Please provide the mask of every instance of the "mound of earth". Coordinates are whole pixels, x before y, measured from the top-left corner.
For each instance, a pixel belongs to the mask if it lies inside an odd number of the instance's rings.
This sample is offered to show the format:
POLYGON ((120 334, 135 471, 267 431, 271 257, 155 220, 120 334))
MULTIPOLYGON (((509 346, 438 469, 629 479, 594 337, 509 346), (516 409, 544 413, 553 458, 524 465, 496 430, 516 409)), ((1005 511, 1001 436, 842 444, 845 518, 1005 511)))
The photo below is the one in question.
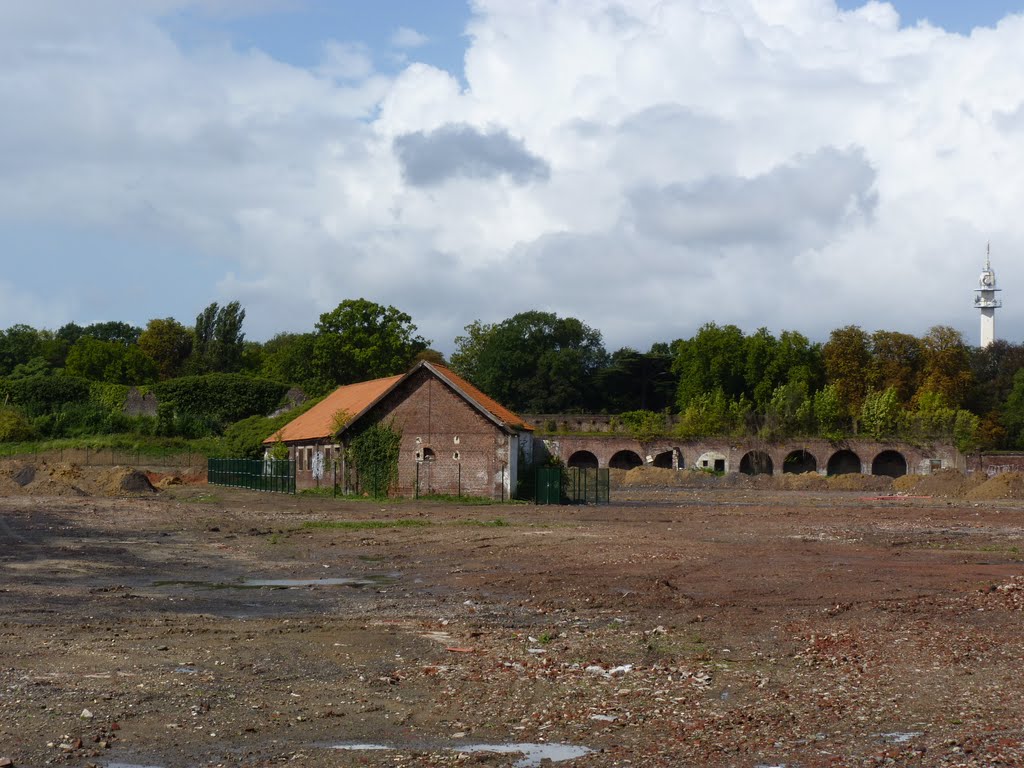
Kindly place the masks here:
POLYGON ((927 475, 906 475, 895 480, 893 486, 895 490, 918 495, 924 495, 951 498, 963 498, 985 481, 984 476, 969 476, 955 469, 947 469, 937 471, 927 475))
POLYGON ((824 476, 814 471, 802 473, 787 473, 778 478, 778 484, 781 489, 788 490, 826 490, 828 487, 828 479, 824 476))
POLYGON ((967 492, 964 498, 974 500, 1024 499, 1024 474, 1017 472, 1006 472, 985 480, 967 492))
POLYGON ((157 489, 152 484, 145 473, 129 467, 114 467, 103 472, 98 479, 99 490, 105 495, 113 496, 125 494, 156 493, 157 489))
POLYGON ((35 464, 23 462, 1 462, 0 467, 0 495, 15 496, 21 495, 38 496, 86 496, 91 495, 114 496, 155 493, 156 490, 145 473, 130 467, 85 467, 70 463, 49 464, 45 462, 35 464))
POLYGON ((893 487, 893 479, 887 476, 867 475, 856 473, 850 473, 832 476, 827 478, 827 486, 829 490, 864 491, 890 491, 893 487))
POLYGON ((715 483, 720 479, 710 473, 685 469, 680 470, 647 466, 640 466, 627 471, 617 470, 612 470, 612 481, 623 487, 699 487, 715 483))

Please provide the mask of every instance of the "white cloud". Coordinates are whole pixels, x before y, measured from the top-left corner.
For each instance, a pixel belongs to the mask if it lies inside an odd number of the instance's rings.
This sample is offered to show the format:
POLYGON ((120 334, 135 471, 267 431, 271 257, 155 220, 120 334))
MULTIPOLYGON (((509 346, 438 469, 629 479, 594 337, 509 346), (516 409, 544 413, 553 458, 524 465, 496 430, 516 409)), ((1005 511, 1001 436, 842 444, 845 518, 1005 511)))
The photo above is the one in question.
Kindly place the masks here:
MULTIPOLYGON (((901 29, 895 11, 883 2, 840 13, 831 0, 627 0, 562 3, 551 0, 475 0, 463 83, 448 73, 416 63, 389 79, 373 70, 373 52, 358 43, 328 42, 316 68, 290 66, 258 51, 218 47, 183 48, 160 26, 160 15, 194 3, 154 0, 144 5, 103 0, 82 11, 63 3, 0 5, 0 101, 14 118, 0 122, 0 219, 43 227, 80 226, 178 247, 223 264, 218 285, 197 285, 195 304, 238 296, 247 306, 250 337, 311 326, 317 315, 347 297, 364 296, 405 309, 441 349, 471 319, 498 320, 531 307, 576 315, 603 331, 610 346, 686 337, 708 320, 795 328, 818 338, 846 323, 919 332, 936 323, 950 323, 976 336, 971 290, 988 239, 1008 304, 1000 316, 1001 333, 1024 335, 1024 314, 1012 291, 1024 292, 1018 190, 1024 186, 1022 16, 962 37, 927 25, 901 29)), ((39 317, 10 285, 0 291, 7 322, 39 317)), ((232 10, 231 3, 211 3, 206 9, 232 10)))
POLYGON ((403 26, 394 31, 391 37, 391 45, 395 47, 404 49, 420 47, 429 42, 429 38, 425 35, 412 28, 403 26))

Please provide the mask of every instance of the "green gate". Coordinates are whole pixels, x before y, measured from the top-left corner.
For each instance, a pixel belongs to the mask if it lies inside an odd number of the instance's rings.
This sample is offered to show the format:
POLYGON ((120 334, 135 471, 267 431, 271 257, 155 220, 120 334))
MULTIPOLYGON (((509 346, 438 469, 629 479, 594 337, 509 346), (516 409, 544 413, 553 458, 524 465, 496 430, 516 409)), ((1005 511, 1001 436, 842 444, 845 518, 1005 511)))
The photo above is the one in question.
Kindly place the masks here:
POLYGON ((536 470, 535 500, 537 504, 598 504, 610 502, 610 473, 608 468, 577 468, 541 467, 536 470))
POLYGON ((208 459, 207 480, 209 484, 250 489, 261 491, 285 493, 295 493, 295 462, 290 460, 260 459, 212 459, 208 459))
POLYGON ((539 467, 536 471, 536 477, 535 500, 537 504, 560 504, 562 500, 562 492, 563 470, 559 467, 539 467))

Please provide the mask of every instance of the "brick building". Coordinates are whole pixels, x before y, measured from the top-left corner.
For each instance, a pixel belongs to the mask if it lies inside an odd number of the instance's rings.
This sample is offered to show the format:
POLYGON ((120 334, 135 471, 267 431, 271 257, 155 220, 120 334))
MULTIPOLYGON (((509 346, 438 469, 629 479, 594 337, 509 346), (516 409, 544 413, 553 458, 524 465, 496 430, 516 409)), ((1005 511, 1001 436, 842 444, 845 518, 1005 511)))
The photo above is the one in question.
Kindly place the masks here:
POLYGON ((332 484, 336 469, 339 484, 352 486, 356 481, 346 464, 345 449, 362 428, 375 423, 392 423, 401 434, 397 494, 404 495, 443 493, 510 498, 515 489, 521 455, 529 462, 532 457, 532 426, 442 365, 421 361, 406 374, 343 386, 264 442, 268 448, 279 439, 288 446, 290 458, 296 461, 296 484, 299 489, 332 484))

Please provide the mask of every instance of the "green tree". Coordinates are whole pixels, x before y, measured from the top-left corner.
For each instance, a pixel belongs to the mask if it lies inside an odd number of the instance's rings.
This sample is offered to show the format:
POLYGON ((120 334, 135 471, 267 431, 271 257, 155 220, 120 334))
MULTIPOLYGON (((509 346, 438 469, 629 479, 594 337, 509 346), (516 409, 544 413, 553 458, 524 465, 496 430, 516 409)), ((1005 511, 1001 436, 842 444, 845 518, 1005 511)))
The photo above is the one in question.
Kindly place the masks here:
MULTIPOLYGON (((515 315, 489 329, 473 354, 471 381, 488 394, 514 410, 532 413, 552 413, 592 408, 596 400, 595 374, 606 365, 607 355, 603 346, 600 333, 575 318, 560 318, 553 313, 530 311, 515 315)), ((468 361, 470 356, 468 348, 461 348, 452 356, 453 360, 468 361)))
POLYGON ((692 399, 680 415, 675 434, 684 439, 707 436, 737 435, 745 431, 752 409, 750 401, 744 396, 732 401, 727 398, 720 388, 710 392, 705 392, 692 399))
POLYGON ((964 403, 971 388, 972 378, 969 352, 960 332, 948 326, 935 326, 926 333, 922 340, 924 351, 924 359, 921 384, 918 391, 918 396, 923 393, 932 392, 941 394, 952 407, 957 408, 964 403))
POLYGON ((871 358, 868 371, 868 386, 881 392, 891 387, 895 389, 898 400, 902 403, 908 403, 918 389, 924 360, 924 348, 920 339, 909 334, 878 330, 871 335, 871 358))
POLYGON ((890 437, 896 434, 901 410, 897 393, 895 387, 890 387, 883 391, 871 390, 865 397, 862 404, 860 419, 861 432, 869 435, 876 440, 890 437))
POLYGON ((808 392, 807 385, 804 381, 793 381, 776 387, 769 403, 765 409, 760 433, 763 438, 771 440, 780 439, 797 435, 811 435, 814 431, 813 402, 808 392))
POLYGON ((1001 422, 1007 434, 1007 443, 1014 448, 1024 448, 1024 368, 1016 373, 1013 380, 1013 386, 1002 409, 1001 422))
POLYGON ((279 333, 263 344, 260 374, 271 380, 285 384, 299 386, 308 394, 319 394, 329 389, 333 382, 323 382, 318 377, 314 359, 316 335, 312 333, 279 333))
POLYGON ((969 350, 972 383, 965 406, 973 412, 986 415, 998 411, 1007 398, 1012 388, 1015 374, 1024 367, 1024 345, 1011 343, 1004 340, 997 340, 988 346, 969 350))
POLYGON ((137 341, 139 349, 155 362, 161 379, 172 378, 180 374, 186 361, 192 350, 193 338, 189 330, 173 318, 151 319, 137 341))
POLYGON ((88 336, 100 341, 116 343, 126 346, 135 345, 143 329, 121 321, 109 321, 107 322, 95 323, 81 329, 81 335, 88 336))
POLYGON ((833 440, 842 438, 848 428, 849 420, 848 410, 843 403, 837 387, 830 383, 814 394, 813 399, 813 414, 818 433, 823 437, 833 440))
POLYGON ((242 330, 245 312, 238 301, 233 301, 221 307, 217 302, 211 302, 197 317, 193 332, 193 352, 190 362, 189 369, 194 373, 214 372, 219 373, 234 373, 241 370, 245 336, 242 330))
POLYGON ((35 357, 39 356, 41 347, 39 333, 35 328, 22 324, 12 326, 0 333, 0 375, 7 375, 18 365, 26 364, 35 357))
POLYGON ((677 380, 672 371, 672 355, 668 345, 664 343, 655 343, 646 354, 625 346, 610 355, 609 364, 597 372, 595 383, 599 407, 612 412, 639 410, 662 411, 674 405, 677 380))
POLYGON ((867 378, 871 360, 870 349, 870 340, 866 332, 856 326, 848 326, 832 331, 828 342, 822 347, 822 356, 827 382, 834 386, 834 390, 844 414, 853 421, 855 427, 867 390, 867 378))
POLYGON ((677 402, 680 412, 684 412, 692 401, 720 389, 726 400, 737 398, 746 392, 747 351, 744 334, 737 326, 731 325, 720 327, 712 322, 701 327, 691 339, 677 341, 674 345, 674 359, 672 369, 678 379, 677 402))
POLYGON ((158 375, 157 364, 136 346, 127 346, 115 341, 102 341, 90 336, 81 336, 69 351, 65 369, 68 374, 97 381, 133 385, 156 382, 158 375))
POLYGON ((313 364, 317 377, 333 385, 340 385, 404 373, 410 366, 416 355, 429 346, 429 342, 416 334, 416 328, 410 316, 391 306, 383 306, 364 299, 344 300, 334 311, 322 314, 317 324, 313 352, 313 364))
POLYGON ((454 338, 455 350, 451 356, 450 363, 453 370, 460 375, 471 381, 476 381, 480 355, 490 342, 490 338, 494 331, 496 325, 483 323, 479 320, 475 320, 464 328, 465 334, 454 338))

